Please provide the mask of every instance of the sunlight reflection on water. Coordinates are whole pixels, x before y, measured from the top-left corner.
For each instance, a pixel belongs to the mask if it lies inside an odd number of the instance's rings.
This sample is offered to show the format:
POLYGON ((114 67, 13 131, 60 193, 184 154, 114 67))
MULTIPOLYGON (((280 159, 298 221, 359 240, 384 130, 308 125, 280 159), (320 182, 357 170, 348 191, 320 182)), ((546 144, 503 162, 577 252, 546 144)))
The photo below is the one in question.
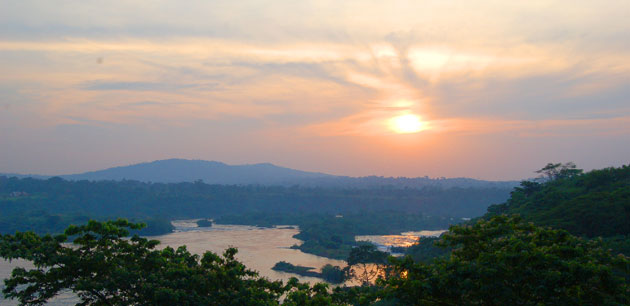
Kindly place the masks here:
POLYGON ((299 245, 303 242, 292 237, 299 232, 298 226, 282 225, 271 228, 264 228, 252 226, 215 224, 210 227, 197 227, 196 220, 177 220, 172 222, 176 228, 174 233, 150 238, 160 240, 163 246, 170 246, 174 248, 185 244, 191 253, 201 254, 207 250, 221 255, 227 247, 236 247, 238 251, 236 257, 249 268, 259 271, 260 275, 267 277, 272 280, 282 279, 286 281, 291 277, 296 277, 304 282, 322 282, 320 278, 307 277, 271 270, 278 261, 286 261, 296 265, 314 267, 317 272, 326 264, 336 265, 342 267, 346 265, 345 261, 332 259, 305 253, 289 247, 295 244, 299 245))
MULTIPOLYGON (((249 268, 258 271, 260 275, 273 280, 280 279, 286 281, 291 277, 295 277, 304 282, 314 283, 324 281, 318 278, 307 277, 271 270, 275 263, 282 260, 298 265, 315 267, 318 272, 321 267, 327 264, 337 265, 342 267, 346 265, 345 261, 332 259, 305 253, 295 249, 290 249, 291 245, 303 243, 292 236, 298 233, 298 228, 293 226, 278 226, 274 228, 263 228, 251 226, 214 224, 210 227, 197 227, 196 220, 181 220, 172 222, 176 228, 174 233, 147 238, 161 241, 160 247, 170 246, 174 248, 185 245, 191 253, 202 254, 207 250, 221 255, 227 247, 234 247, 238 248, 237 258, 249 268)), ((29 268, 34 267, 31 263, 23 260, 5 261, 0 259, 0 289, 4 278, 10 277, 11 270, 18 266, 29 268)), ((73 305, 78 302, 75 295, 71 293, 65 293, 55 298, 47 305, 73 305)), ((4 300, 0 294, 0 305, 17 305, 17 301, 4 300)))
POLYGON ((355 237, 355 241, 367 241, 377 245, 378 249, 382 251, 390 251, 390 247, 408 247, 416 243, 419 237, 438 237, 448 230, 436 230, 432 231, 425 230, 421 231, 416 231, 404 232, 399 235, 363 235, 355 237))
MULTIPOLYGON (((291 245, 303 243, 301 241, 292 237, 300 230, 295 226, 277 226, 273 228, 263 228, 251 226, 214 224, 210 227, 197 227, 196 220, 180 220, 172 222, 176 228, 174 233, 148 238, 160 240, 162 247, 169 246, 176 248, 184 244, 191 253, 201 254, 207 250, 220 254, 228 247, 237 247, 239 251, 236 257, 248 267, 258 271, 262 275, 272 280, 281 279, 285 281, 292 277, 296 277, 304 282, 322 282, 319 278, 306 277, 270 270, 277 261, 283 260, 298 265, 315 267, 319 271, 326 263, 342 267, 346 265, 345 261, 331 259, 301 252, 300 250, 290 249, 291 245)), ((438 236, 445 231, 420 231, 416 232, 405 232, 400 235, 379 235, 357 236, 356 241, 370 241, 377 245, 380 249, 385 251, 391 246, 408 246, 416 242, 419 237, 438 236)), ((12 269, 17 266, 31 268, 33 264, 20 260, 10 262, 0 260, 0 281, 9 276, 12 269)), ((71 293, 65 293, 53 299, 49 305, 71 305, 77 302, 76 297, 71 293)), ((0 296, 0 305, 17 305, 17 302, 4 300, 0 296)))

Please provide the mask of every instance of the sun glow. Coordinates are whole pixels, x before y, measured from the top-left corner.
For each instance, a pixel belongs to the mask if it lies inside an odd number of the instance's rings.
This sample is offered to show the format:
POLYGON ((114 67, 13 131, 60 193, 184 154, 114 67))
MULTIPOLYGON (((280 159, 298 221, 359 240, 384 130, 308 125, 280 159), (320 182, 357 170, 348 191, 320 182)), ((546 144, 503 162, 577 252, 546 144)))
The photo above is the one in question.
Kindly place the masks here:
POLYGON ((407 114, 398 116, 391 119, 390 124, 392 129, 397 133, 405 134, 406 133, 416 133, 426 129, 426 124, 420 120, 419 116, 411 114, 407 114))

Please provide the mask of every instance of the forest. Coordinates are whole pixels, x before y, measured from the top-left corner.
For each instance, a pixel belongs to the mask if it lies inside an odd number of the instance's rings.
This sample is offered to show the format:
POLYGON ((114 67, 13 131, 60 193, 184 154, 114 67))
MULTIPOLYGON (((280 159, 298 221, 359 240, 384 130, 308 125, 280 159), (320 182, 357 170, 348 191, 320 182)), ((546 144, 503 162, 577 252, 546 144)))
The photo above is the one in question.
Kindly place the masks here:
POLYGON ((505 203, 490 206, 485 218, 497 215, 511 215, 518 214, 525 220, 541 226, 548 226, 553 228, 564 229, 573 234, 584 238, 601 239, 614 250, 630 256, 630 166, 626 165, 618 168, 609 168, 594 170, 584 174, 572 164, 549 164, 539 171, 547 178, 543 182, 529 181, 522 181, 520 187, 515 188, 510 197, 505 203))
MULTIPOLYGON (((549 164, 538 172, 543 175, 538 179, 522 181, 519 187, 514 188, 509 199, 504 203, 490 206, 484 216, 463 223, 471 225, 480 220, 502 215, 519 215, 524 221, 532 222, 536 225, 566 230, 572 234, 588 240, 601 241, 602 245, 616 253, 620 253, 630 256, 630 199, 630 166, 600 169, 584 173, 571 163, 563 164, 549 164)), ((435 258, 448 255, 451 249, 435 246, 439 238, 421 238, 418 243, 408 248, 401 248, 397 250, 404 252, 416 261, 429 262, 435 258)))
MULTIPOLYGON (((140 230, 144 224, 134 224, 122 219, 104 222, 90 221, 86 225, 68 227, 63 234, 42 236, 29 232, 0 236, 0 257, 7 259, 21 258, 33 261, 37 269, 16 268, 2 290, 5 297, 17 299, 22 305, 40 305, 66 289, 78 295, 83 305, 373 305, 627 305, 630 301, 630 259, 603 248, 599 242, 574 236, 565 231, 536 226, 517 217, 501 215, 479 220, 473 225, 456 225, 440 238, 439 245, 453 249, 448 256, 435 258, 431 263, 416 262, 409 256, 402 258, 386 257, 368 245, 354 248, 343 271, 360 282, 357 286, 342 286, 331 289, 327 283, 307 284, 293 278, 286 283, 264 279, 234 258, 238 250, 229 247, 221 256, 208 251, 201 256, 192 254, 184 247, 158 249, 159 241, 136 236, 128 239, 129 229, 140 230), (378 269, 376 273, 365 268, 370 263, 378 269), (69 237, 73 237, 72 246, 66 246, 69 237)), ((284 269, 301 269, 284 263, 284 269)))
MULTIPOLYGON (((630 259, 624 249, 628 244, 626 222, 630 205, 626 192, 630 187, 630 167, 610 168, 583 173, 570 164, 551 164, 541 170, 545 178, 522 182, 505 203, 491 206, 484 216, 450 226, 448 231, 439 238, 425 238, 407 250, 407 256, 395 258, 376 250, 373 245, 353 245, 349 247, 345 267, 328 267, 319 277, 356 280, 360 285, 331 288, 326 283, 304 284, 292 279, 286 283, 264 279, 235 259, 236 249, 227 249, 222 256, 208 251, 201 256, 189 253, 185 248, 157 248, 159 242, 134 235, 129 239, 131 232, 140 233, 145 225, 121 219, 114 221, 89 221, 83 225, 71 226, 57 235, 20 232, 0 236, 0 257, 7 259, 21 258, 34 261, 38 268, 30 270, 17 268, 6 282, 3 291, 6 297, 18 299, 22 304, 39 305, 63 290, 74 291, 85 305, 168 305, 172 304, 239 305, 532 305, 541 304, 568 305, 626 305, 630 303, 630 259), (564 214, 557 214, 558 207, 566 209, 564 214), (614 216, 599 210, 615 211, 614 216)), ((344 235, 335 236, 334 232, 354 226, 357 233, 364 231, 393 231, 405 226, 441 226, 451 219, 435 219, 426 215, 382 211, 377 213, 360 213, 330 216, 321 220, 308 215, 268 215, 257 213, 226 215, 216 220, 242 223, 258 221, 263 225, 284 224, 297 220, 304 228, 298 235, 302 240, 325 243, 344 241, 344 235), (359 227, 359 220, 368 220, 382 215, 381 221, 359 227)), ((312 269, 283 262, 276 269, 298 273, 308 273, 312 269)))
POLYGON ((363 212, 392 211, 452 218, 472 217, 482 215, 490 204, 503 202, 509 196, 510 188, 449 188, 427 187, 419 189, 404 189, 386 187, 366 189, 351 189, 269 186, 210 185, 199 181, 192 183, 146 183, 135 181, 70 181, 57 178, 43 179, 0 177, 0 233, 11 233, 17 231, 32 230, 39 233, 59 233, 70 224, 80 224, 90 219, 103 220, 122 217, 132 220, 146 222, 149 226, 146 230, 153 234, 162 234, 170 231, 168 220, 180 219, 209 218, 215 219, 221 216, 260 213, 271 215, 300 214, 326 214, 333 215, 363 212))

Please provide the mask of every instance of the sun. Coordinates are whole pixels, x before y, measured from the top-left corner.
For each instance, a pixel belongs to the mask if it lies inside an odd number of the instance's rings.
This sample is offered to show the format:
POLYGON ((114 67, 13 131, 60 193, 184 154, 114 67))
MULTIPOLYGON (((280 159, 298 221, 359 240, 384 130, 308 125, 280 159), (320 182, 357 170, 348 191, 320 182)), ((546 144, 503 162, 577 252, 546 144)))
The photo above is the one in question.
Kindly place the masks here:
POLYGON ((393 131, 397 133, 405 134, 410 133, 416 133, 426 129, 426 124, 420 120, 419 116, 412 114, 407 114, 395 117, 390 120, 390 124, 393 131))

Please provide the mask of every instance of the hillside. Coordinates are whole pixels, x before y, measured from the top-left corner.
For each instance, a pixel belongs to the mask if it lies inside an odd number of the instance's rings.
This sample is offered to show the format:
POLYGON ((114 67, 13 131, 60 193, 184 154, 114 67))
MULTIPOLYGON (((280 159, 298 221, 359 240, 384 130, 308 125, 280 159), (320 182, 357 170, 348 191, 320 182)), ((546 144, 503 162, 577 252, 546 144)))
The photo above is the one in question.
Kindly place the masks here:
POLYGON ((589 237, 601 236, 605 237, 630 234, 630 166, 623 166, 619 168, 607 168, 586 173, 557 178, 543 183, 525 181, 511 193, 511 197, 504 204, 489 206, 487 217, 499 214, 520 214, 524 219, 539 225, 565 229, 574 234, 589 237))
MULTIPOLYGON (((630 256, 630 166, 623 166, 619 168, 607 168, 583 173, 578 169, 568 168, 551 173, 551 178, 534 181, 523 181, 520 186, 514 189, 505 203, 488 206, 488 212, 483 216, 468 222, 471 225, 483 219, 488 220, 494 216, 501 215, 519 215, 525 221, 532 222, 536 225, 558 229, 564 229, 575 235, 591 238, 602 237, 607 249, 630 256)), ((436 257, 449 254, 451 250, 438 247, 433 244, 440 238, 425 238, 404 251, 417 261, 430 262, 436 257)))

